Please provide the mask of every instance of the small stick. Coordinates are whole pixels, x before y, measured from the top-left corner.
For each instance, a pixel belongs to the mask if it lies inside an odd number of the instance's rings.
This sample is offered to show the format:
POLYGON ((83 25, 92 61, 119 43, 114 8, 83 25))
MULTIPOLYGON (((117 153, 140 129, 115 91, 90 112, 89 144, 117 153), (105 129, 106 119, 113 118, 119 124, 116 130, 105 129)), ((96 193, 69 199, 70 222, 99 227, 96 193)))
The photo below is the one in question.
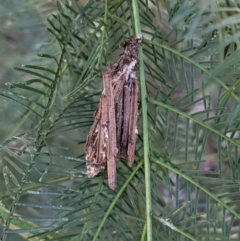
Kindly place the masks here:
POLYGON ((109 186, 113 191, 116 187, 116 158, 118 150, 117 151, 116 140, 116 128, 115 111, 115 107, 113 91, 113 87, 111 83, 111 76, 109 72, 105 72, 104 77, 104 82, 106 82, 106 84, 105 88, 108 93, 108 100, 107 111, 109 116, 108 121, 109 128, 108 131, 108 147, 107 154, 108 152, 107 159, 108 181, 109 186))
POLYGON ((122 133, 121 144, 121 156, 127 158, 128 136, 129 134, 129 126, 130 108, 131 98, 130 93, 131 95, 131 90, 128 85, 124 85, 123 96, 124 94, 124 100, 123 117, 122 133))
POLYGON ((130 89, 132 90, 131 95, 130 117, 129 129, 128 146, 127 157, 129 166, 133 166, 132 165, 134 161, 135 152, 136 138, 138 133, 137 126, 138 108, 138 81, 136 77, 133 77, 132 79, 132 83, 133 87, 130 89))

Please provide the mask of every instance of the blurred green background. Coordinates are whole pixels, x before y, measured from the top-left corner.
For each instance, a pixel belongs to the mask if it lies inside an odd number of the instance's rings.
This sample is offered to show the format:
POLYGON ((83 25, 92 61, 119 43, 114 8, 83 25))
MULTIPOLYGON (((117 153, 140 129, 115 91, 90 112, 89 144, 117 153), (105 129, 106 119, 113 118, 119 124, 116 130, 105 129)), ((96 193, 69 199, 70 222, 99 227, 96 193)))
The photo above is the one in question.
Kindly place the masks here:
MULTIPOLYGON (((0 64, 1 68, 0 75, 0 88, 6 88, 5 84, 8 82, 18 82, 23 81, 28 78, 27 74, 21 74, 13 69, 13 67, 20 67, 26 64, 35 64, 42 59, 37 57, 37 54, 41 53, 43 48, 45 48, 51 40, 51 36, 47 29, 47 18, 56 11, 56 7, 53 1, 26 0, 22 1, 12 0, 7 1, 1 1, 0 8, 0 20, 1 24, 0 33, 0 64)), ((11 131, 13 127, 11 125, 16 121, 18 121, 21 116, 17 109, 11 108, 4 98, 1 98, 0 111, 1 114, 0 123, 5 128, 1 128, 0 138, 2 142, 12 134, 11 131)))
MULTIPOLYGON (((25 64, 33 64, 42 60, 36 56, 41 53, 43 49, 48 47, 48 45, 51 40, 51 36, 47 29, 47 19, 57 10, 54 1, 30 0, 25 0, 21 1, 17 0, 3 0, 0 5, 0 21, 1 25, 0 32, 0 88, 7 89, 6 82, 20 82, 28 78, 27 74, 22 74, 12 68, 19 67, 25 64)), ((1 97, 0 104, 0 140, 2 144, 12 133, 14 129, 13 124, 18 122, 22 117, 20 111, 11 106, 11 102, 7 102, 4 98, 1 97)), ((2 192, 6 190, 2 172, 4 165, 4 159, 1 155, 0 160, 1 175, 0 176, 0 191, 2 192)), ((15 234, 11 234, 8 239, 9 241, 18 239, 18 241, 25 240, 24 235, 22 236, 15 234)), ((20 127, 25 129, 25 126, 20 127)), ((4 215, 2 212, 0 216, 4 215)))

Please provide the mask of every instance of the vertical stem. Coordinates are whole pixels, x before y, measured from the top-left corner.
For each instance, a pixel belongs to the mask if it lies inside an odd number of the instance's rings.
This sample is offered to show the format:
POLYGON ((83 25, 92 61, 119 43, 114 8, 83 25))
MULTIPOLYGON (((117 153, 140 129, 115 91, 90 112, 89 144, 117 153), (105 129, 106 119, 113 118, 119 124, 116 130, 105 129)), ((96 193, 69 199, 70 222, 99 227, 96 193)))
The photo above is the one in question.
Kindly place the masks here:
MULTIPOLYGON (((152 225, 151 214, 152 210, 151 193, 151 179, 150 170, 149 149, 149 143, 148 128, 147 107, 147 101, 146 96, 147 98, 146 83, 144 73, 143 52, 143 50, 141 46, 139 49, 139 60, 140 82, 140 87, 141 101, 143 125, 143 141, 144 157, 145 177, 145 181, 146 203, 146 215, 147 237, 147 241, 152 241, 152 225)), ((141 34, 141 29, 139 17, 138 2, 138 0, 132 0, 133 13, 134 17, 134 22, 135 32, 136 36, 142 35, 141 34)))
POLYGON ((106 43, 105 40, 107 31, 107 27, 105 26, 107 26, 108 16, 108 0, 105 0, 105 9, 104 18, 103 22, 104 22, 102 34, 101 38, 102 38, 100 45, 99 53, 98 54, 98 61, 95 68, 100 69, 102 62, 101 63, 102 59, 102 56, 104 52, 104 48, 106 43))

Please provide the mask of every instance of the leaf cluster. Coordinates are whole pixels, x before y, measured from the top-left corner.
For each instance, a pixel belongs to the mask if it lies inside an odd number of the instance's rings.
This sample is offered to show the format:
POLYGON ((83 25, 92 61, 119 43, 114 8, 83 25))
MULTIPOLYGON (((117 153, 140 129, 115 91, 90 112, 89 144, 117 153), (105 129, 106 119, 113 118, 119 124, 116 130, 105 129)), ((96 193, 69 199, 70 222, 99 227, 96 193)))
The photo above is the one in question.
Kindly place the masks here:
POLYGON ((21 119, 14 127, 8 137, 0 144, 1 158, 5 161, 2 171, 7 191, 0 195, 3 204, 1 210, 3 223, 2 240, 6 240, 12 234, 20 234, 32 240, 152 240, 187 240, 240 240, 239 229, 239 146, 239 32, 239 5, 237 1, 216 0, 212 1, 178 0, 127 1, 123 0, 103 1, 90 0, 81 6, 76 0, 69 1, 57 0, 57 12, 48 18, 48 29, 54 38, 50 43, 50 50, 39 54, 40 62, 15 68, 20 73, 30 76, 26 81, 7 84, 8 89, 0 90, 1 99, 21 114, 21 119), (93 121, 93 116, 101 91, 101 77, 107 63, 117 61, 119 52, 119 44, 127 38, 138 33, 137 21, 139 20, 143 42, 139 56, 140 62, 139 70, 141 93, 139 103, 139 132, 134 166, 130 169, 123 158, 118 164, 118 188, 112 192, 107 185, 105 172, 92 179, 87 178, 83 148, 87 133, 93 121), (151 213, 146 212, 151 205, 151 213), (151 221, 151 231, 148 225, 151 221))

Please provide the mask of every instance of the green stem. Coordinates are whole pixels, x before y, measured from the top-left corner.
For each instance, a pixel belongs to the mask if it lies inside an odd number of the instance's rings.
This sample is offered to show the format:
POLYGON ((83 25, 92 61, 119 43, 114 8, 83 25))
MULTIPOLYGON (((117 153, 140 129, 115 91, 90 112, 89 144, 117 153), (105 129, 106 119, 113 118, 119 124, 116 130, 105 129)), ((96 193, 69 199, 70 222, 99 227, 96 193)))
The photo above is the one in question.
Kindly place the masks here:
MULTIPOLYGON (((208 77, 214 79, 218 84, 219 82, 220 86, 226 90, 226 92, 229 92, 234 99, 238 102, 240 102, 240 98, 232 91, 231 90, 221 79, 212 74, 212 71, 209 71, 201 65, 195 61, 191 58, 172 48, 164 44, 159 43, 154 41, 144 39, 143 42, 144 43, 149 46, 153 45, 166 50, 183 59, 184 60, 185 60, 194 66, 195 66, 208 76, 208 77)), ((222 99, 221 101, 223 101, 222 99)))
POLYGON ((102 229, 105 223, 113 208, 115 207, 118 200, 131 181, 138 171, 142 166, 143 165, 143 161, 140 161, 136 167, 124 183, 114 198, 112 202, 106 211, 100 223, 99 223, 97 231, 96 231, 94 236, 92 240, 92 241, 96 241, 99 237, 100 232, 102 229))
MULTIPOLYGON (((97 204, 97 200, 101 192, 101 191, 100 192, 96 192, 94 195, 92 202, 93 203, 90 207, 89 209, 89 213, 91 213, 94 208, 95 208, 97 204)), ((87 217, 85 217, 86 221, 84 224, 83 228, 81 232, 81 235, 79 239, 80 241, 83 240, 84 240, 84 234, 89 226, 90 226, 88 220, 87 222, 87 217)), ((99 182, 97 190, 100 190, 101 190, 102 186, 103 186, 104 178, 101 178, 103 179, 99 182)))
POLYGON ((163 107, 164 108, 173 112, 190 120, 194 123, 199 125, 213 133, 214 133, 219 136, 223 139, 239 148, 240 148, 240 144, 235 140, 229 137, 222 132, 218 130, 212 126, 207 124, 203 121, 196 118, 192 115, 184 112, 178 109, 173 106, 166 104, 160 101, 157 101, 151 98, 148 98, 147 101, 152 104, 163 107))
MULTIPOLYGON (((8 134, 7 138, 4 139, 7 140, 14 136, 20 128, 22 126, 32 113, 32 111, 28 110, 26 114, 23 116, 22 116, 21 120, 18 120, 20 121, 16 123, 10 133, 8 134)), ((37 108, 37 103, 36 105, 34 102, 30 104, 30 108, 31 110, 35 110, 36 106, 37 108)), ((41 101, 45 98, 47 97, 41 95, 37 100, 36 102, 41 103, 41 101)))
MULTIPOLYGON (((140 83, 141 105, 142 112, 143 134, 143 144, 144 158, 145 176, 145 180, 146 202, 146 215, 147 237, 147 241, 151 241, 152 239, 152 221, 151 214, 152 210, 151 191, 151 175, 149 155, 149 143, 148 128, 147 105, 147 99, 146 83, 144 74, 143 51, 142 47, 140 47, 139 50, 139 61, 140 83)), ((137 36, 141 35, 141 28, 139 16, 138 4, 138 0, 132 0, 133 13, 134 19, 135 34, 137 36)))
POLYGON ((141 238, 141 241, 145 241, 146 231, 146 223, 145 221, 144 225, 141 238))
POLYGON ((96 66, 98 70, 101 66, 100 67, 101 63, 102 57, 104 50, 105 43, 106 33, 106 29, 108 18, 108 0, 105 0, 105 9, 104 20, 103 20, 104 22, 102 36, 101 35, 102 39, 99 52, 98 57, 99 55, 97 64, 96 66))
POLYGON ((189 239, 190 240, 194 241, 198 241, 198 239, 196 239, 192 236, 186 232, 179 228, 178 228, 171 223, 171 220, 165 220, 164 218, 156 216, 157 215, 153 215, 153 219, 168 227, 173 230, 181 234, 183 234, 181 235, 189 239))
POLYGON ((173 166, 168 165, 166 162, 160 161, 158 159, 154 158, 152 158, 152 162, 153 162, 173 172, 181 177, 194 186, 200 190, 215 201, 219 207, 221 206, 226 210, 233 215, 238 219, 240 219, 240 215, 237 211, 232 208, 226 203, 219 198, 218 199, 217 195, 212 193, 212 191, 207 190, 204 186, 200 184, 195 180, 184 173, 181 170, 177 169, 173 166))

